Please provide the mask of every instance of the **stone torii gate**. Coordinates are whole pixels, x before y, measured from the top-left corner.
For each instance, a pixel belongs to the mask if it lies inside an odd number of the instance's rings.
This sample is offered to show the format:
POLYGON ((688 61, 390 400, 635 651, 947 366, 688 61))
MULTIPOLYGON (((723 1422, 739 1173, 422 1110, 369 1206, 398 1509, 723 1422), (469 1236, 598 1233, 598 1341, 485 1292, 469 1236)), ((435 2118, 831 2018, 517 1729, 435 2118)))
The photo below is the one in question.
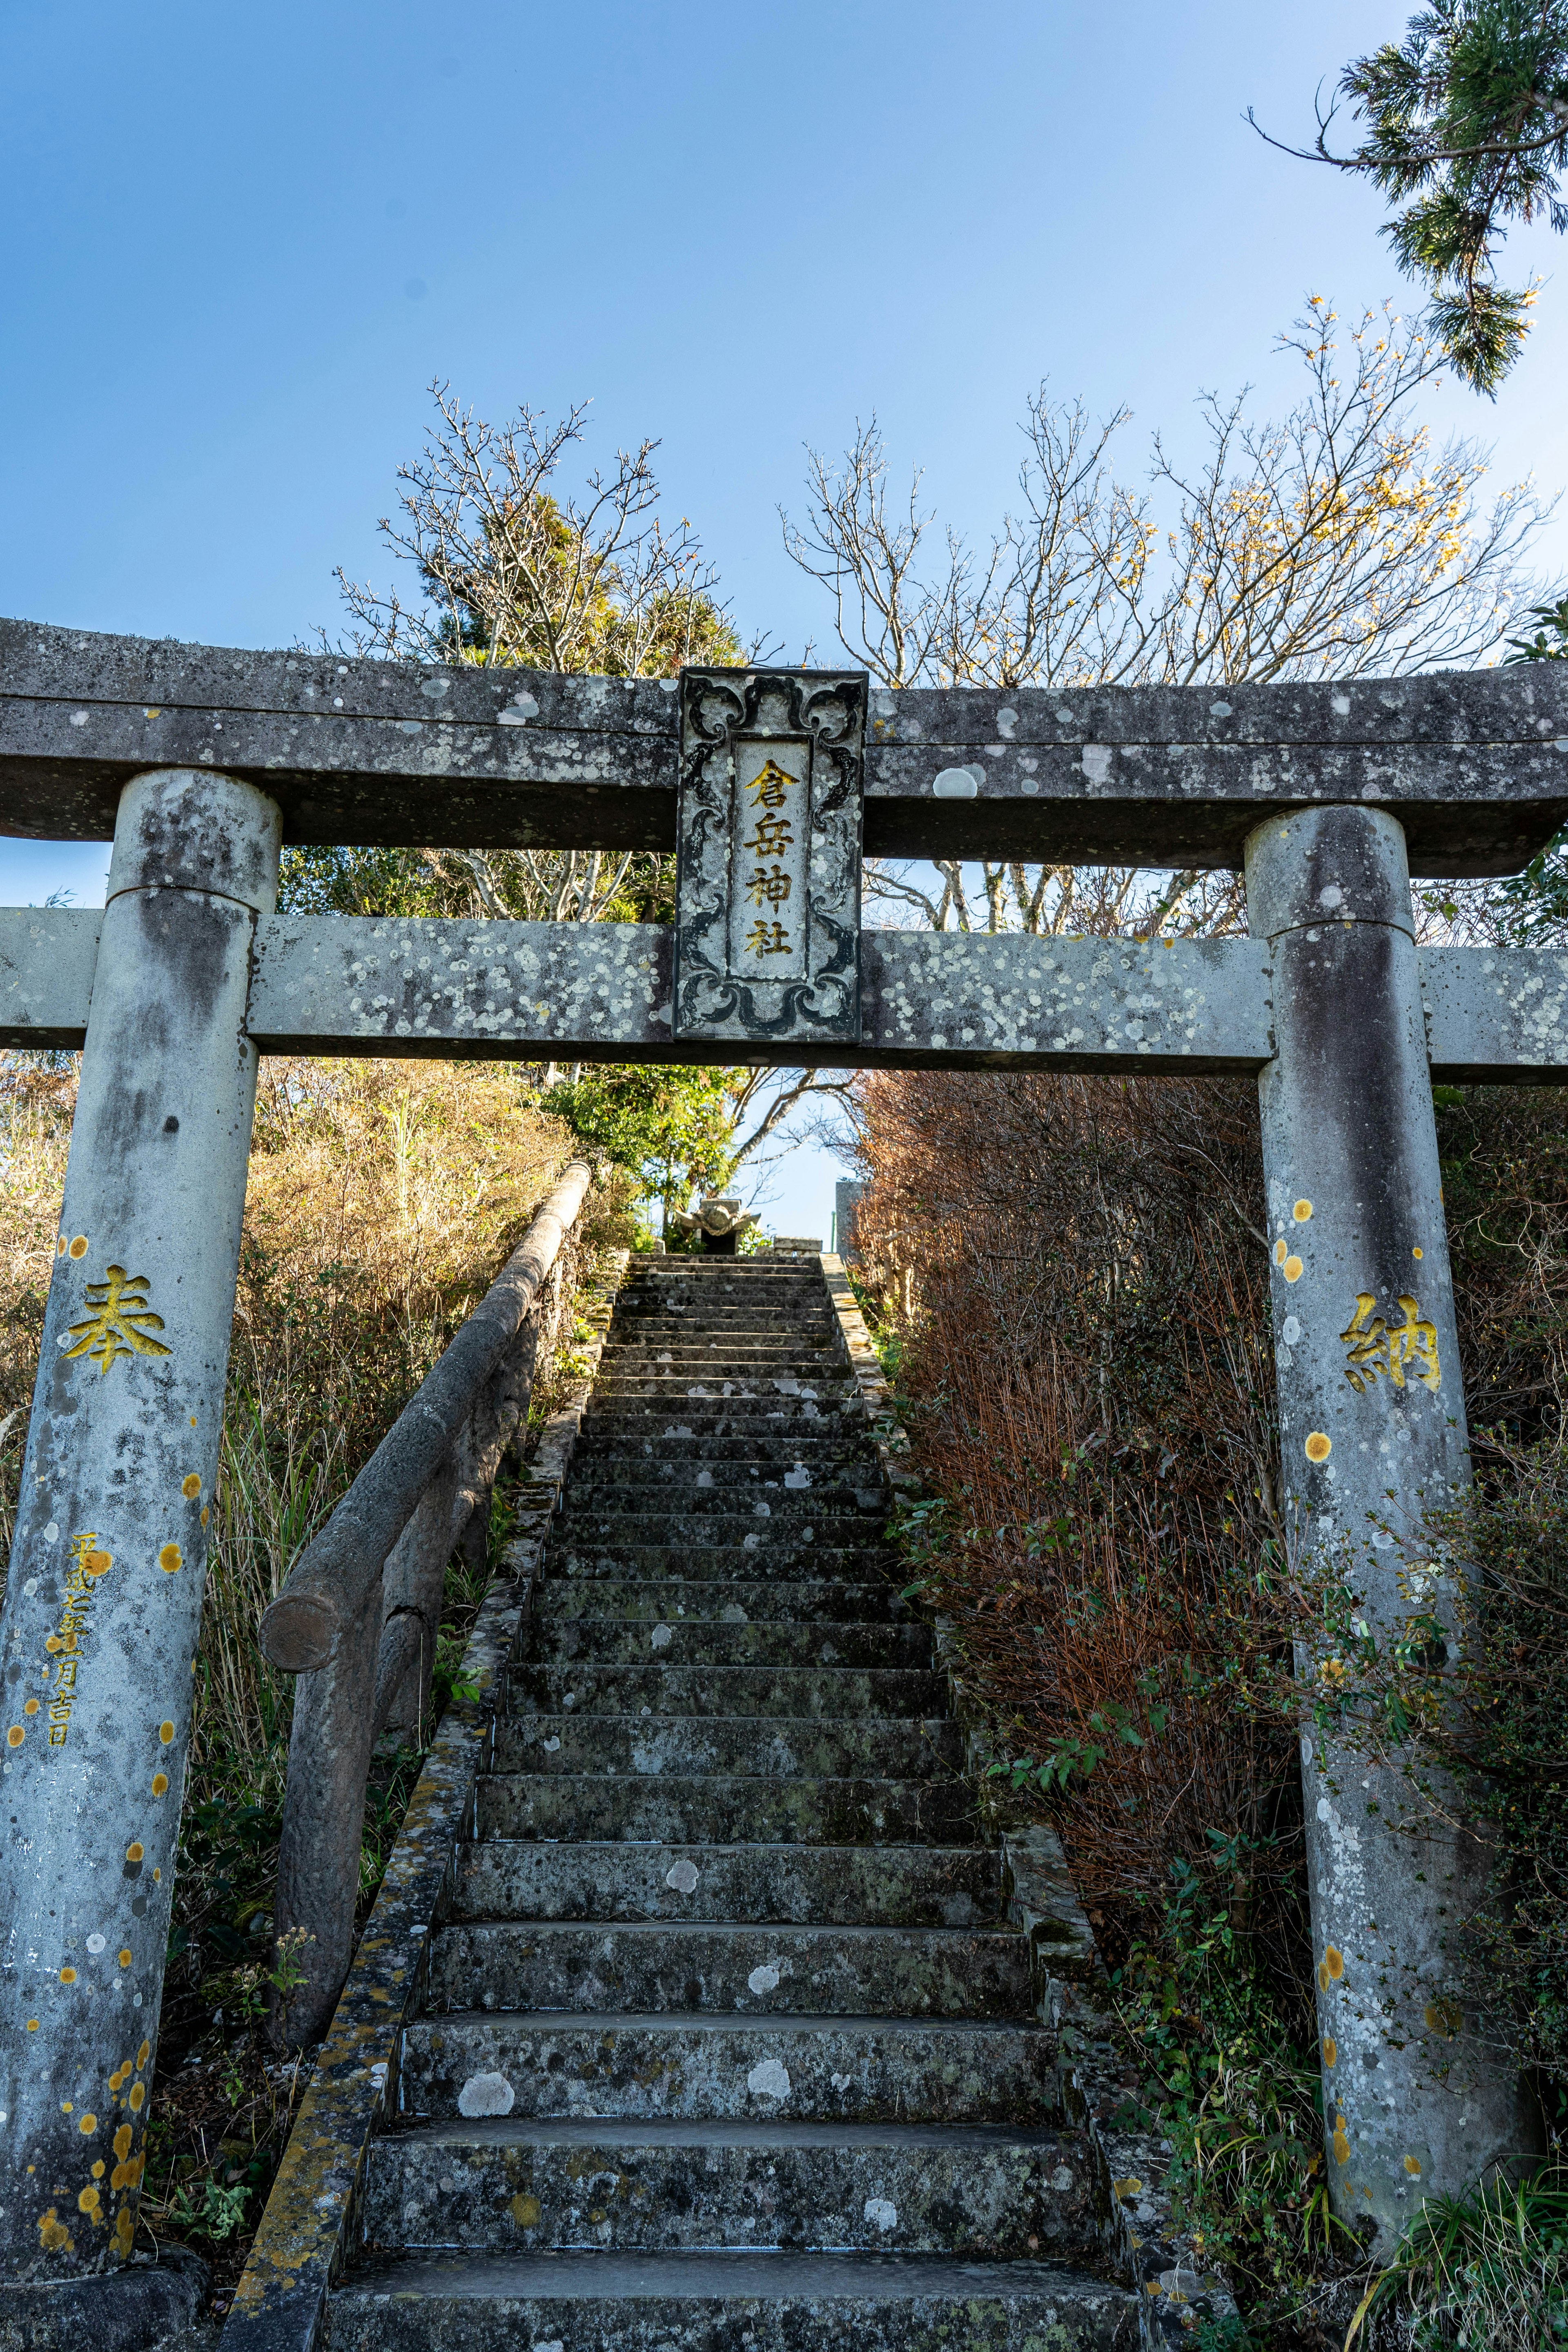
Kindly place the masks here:
MULTIPOLYGON (((1558 666, 1321 686, 878 693, 861 675, 754 669, 631 681, 207 649, 0 623, 0 832, 114 841, 105 908, 0 910, 0 1045, 86 1046, 3 1618, 4 1948, 0 1948, 0 2278, 89 2276, 129 2253, 139 2196, 258 1054, 267 1052, 1193 1073, 1258 1073, 1270 1223, 1284 1496, 1309 1545, 1355 1545, 1369 1617, 1381 1634, 1453 1597, 1452 1579, 1422 1548, 1420 1517, 1468 1477, 1467 1441, 1431 1096, 1433 1079, 1515 1081, 1568 1076, 1568 956, 1415 946, 1408 876, 1512 872, 1568 818, 1568 669, 1558 666), (676 926, 279 918, 274 896, 281 842, 680 849, 676 926), (861 930, 861 851, 1246 869, 1250 937, 1234 940, 1067 940, 861 930)), ((1413 1827, 1399 1776, 1340 1739, 1302 1746, 1330 2179, 1335 2209, 1391 2236, 1430 2190, 1456 2190, 1530 2142, 1519 2086, 1453 2003, 1450 1936, 1479 1886, 1479 1846, 1435 1820, 1413 1827)))

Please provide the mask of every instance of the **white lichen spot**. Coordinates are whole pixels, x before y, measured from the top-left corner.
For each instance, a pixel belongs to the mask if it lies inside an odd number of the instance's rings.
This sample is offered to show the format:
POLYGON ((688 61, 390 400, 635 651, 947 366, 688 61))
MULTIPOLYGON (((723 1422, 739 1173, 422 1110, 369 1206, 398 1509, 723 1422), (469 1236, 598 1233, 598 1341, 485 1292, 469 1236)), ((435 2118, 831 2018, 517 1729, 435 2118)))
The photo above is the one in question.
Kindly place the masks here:
POLYGON ((836 2073, 830 2076, 830 2084, 833 2090, 840 2095, 851 2087, 853 2078, 850 2074, 836 2073))
POLYGON ((747 2075, 747 2088, 753 2095, 781 2100, 790 2095, 791 2079, 784 2066, 776 2058, 760 2061, 747 2075))
POLYGON ((689 1858, 680 1858, 667 1874, 665 1883, 672 1890, 682 1895, 689 1895, 694 1892, 699 1882, 700 1873, 689 1858))
POLYGON ((864 2203, 863 2215, 867 2223, 879 2232, 885 2234, 896 2227, 899 2218, 897 2206, 889 2200, 879 2198, 868 2198, 864 2203))
POLYGON ((672 1629, 667 1624, 662 1623, 655 1627, 650 1636, 651 1646, 657 1650, 668 1647, 673 1640, 672 1629))
POLYGON ((753 1994, 760 1995, 770 1993, 777 1989, 780 1979, 780 1965, 776 1962, 770 1962, 755 1968, 748 1977, 748 1988, 753 1994))
POLYGON ((459 2092, 457 2104, 460 2115, 467 2118, 502 2116, 510 2113, 515 2102, 515 2093, 503 2074, 492 2071, 479 2073, 468 2078, 459 2092))

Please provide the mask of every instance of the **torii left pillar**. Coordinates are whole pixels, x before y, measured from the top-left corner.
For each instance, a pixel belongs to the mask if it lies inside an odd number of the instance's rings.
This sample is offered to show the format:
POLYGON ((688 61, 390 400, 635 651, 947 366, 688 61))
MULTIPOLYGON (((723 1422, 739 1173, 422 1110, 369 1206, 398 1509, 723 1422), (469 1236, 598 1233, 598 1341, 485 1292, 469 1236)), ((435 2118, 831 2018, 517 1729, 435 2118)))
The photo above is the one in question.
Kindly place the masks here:
POLYGON ((261 791, 222 774, 179 769, 133 778, 121 800, 0 1636, 0 2286, 85 2278, 124 2263, 134 2239, 163 1979, 257 1077, 245 1017, 257 924, 275 905, 281 828, 279 808, 261 791))

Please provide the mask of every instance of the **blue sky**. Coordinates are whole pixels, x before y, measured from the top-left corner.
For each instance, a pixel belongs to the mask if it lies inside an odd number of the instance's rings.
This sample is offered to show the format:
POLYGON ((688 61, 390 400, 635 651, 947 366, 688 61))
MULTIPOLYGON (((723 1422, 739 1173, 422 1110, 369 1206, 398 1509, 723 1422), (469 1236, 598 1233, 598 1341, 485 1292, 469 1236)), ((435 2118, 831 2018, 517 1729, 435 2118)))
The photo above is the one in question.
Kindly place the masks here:
MULTIPOLYGON (((0 25, 0 205, 9 227, 0 417, 0 612, 93 628, 266 646, 337 620, 333 567, 385 577, 374 525, 392 501, 395 466, 419 445, 434 374, 489 413, 593 398, 593 446, 657 436, 668 500, 700 530, 742 626, 828 647, 820 594, 784 558, 775 508, 799 500, 803 441, 834 447, 874 408, 899 458, 922 460, 931 498, 960 526, 984 530, 1007 497, 1023 395, 1042 378, 1190 445, 1198 391, 1255 383, 1261 404, 1294 389, 1271 341, 1313 289, 1351 310, 1401 289, 1385 257, 1371 192, 1268 151, 1240 119, 1248 104, 1282 134, 1305 131, 1317 81, 1404 24, 1407 5, 1260 9, 1231 0, 1100 7, 900 0, 543 7, 504 0, 459 19, 402 1, 268 0, 265 8, 9 0, 0 25)), ((1429 421, 1493 443, 1500 475, 1568 483, 1568 293, 1556 283, 1567 247, 1541 232, 1513 242, 1509 268, 1549 278, 1527 355, 1494 407, 1452 389, 1427 403, 1429 421)), ((101 895, 103 852, 0 841, 0 901, 101 895)), ((824 1223, 832 1167, 803 1151, 778 1181, 773 1213, 786 1229, 824 1223)), ((1545 568, 1568 570, 1568 523, 1559 520, 1542 552, 1545 568)))

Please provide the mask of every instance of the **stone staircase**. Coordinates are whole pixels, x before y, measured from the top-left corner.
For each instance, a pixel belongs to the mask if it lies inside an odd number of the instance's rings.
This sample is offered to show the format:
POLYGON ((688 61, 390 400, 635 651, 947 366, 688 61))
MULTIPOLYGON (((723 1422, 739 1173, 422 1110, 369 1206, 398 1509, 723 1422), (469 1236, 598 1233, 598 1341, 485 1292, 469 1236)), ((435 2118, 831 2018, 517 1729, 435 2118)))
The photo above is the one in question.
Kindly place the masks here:
POLYGON ((331 2352, 780 2352, 852 2344, 867 2352, 1117 2352, 1138 2342, 1136 2297, 1104 2275, 1089 2147, 1058 2119, 1053 2039, 1035 2020, 1026 1940, 1008 1920, 1002 1854, 982 1840, 930 1634, 899 1598, 884 1478, 816 1261, 643 1259, 623 1289, 519 1652, 449 1913, 435 1939, 426 2007, 404 2037, 397 2128, 371 2143, 359 2259, 329 2305, 331 2352))

